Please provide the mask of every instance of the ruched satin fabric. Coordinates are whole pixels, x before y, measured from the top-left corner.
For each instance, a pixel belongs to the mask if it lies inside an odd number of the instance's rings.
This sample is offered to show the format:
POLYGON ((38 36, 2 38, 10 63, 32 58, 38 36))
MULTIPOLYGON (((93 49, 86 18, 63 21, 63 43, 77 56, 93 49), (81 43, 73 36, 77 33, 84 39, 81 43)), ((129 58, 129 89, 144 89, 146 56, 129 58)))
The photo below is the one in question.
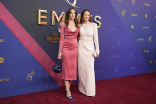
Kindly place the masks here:
POLYGON ((78 50, 78 46, 77 41, 80 28, 78 28, 74 31, 73 31, 68 28, 66 28, 66 25, 62 25, 64 26, 61 26, 61 34, 59 47, 59 51, 63 52, 62 53, 62 79, 67 80, 77 80, 77 60, 78 50))

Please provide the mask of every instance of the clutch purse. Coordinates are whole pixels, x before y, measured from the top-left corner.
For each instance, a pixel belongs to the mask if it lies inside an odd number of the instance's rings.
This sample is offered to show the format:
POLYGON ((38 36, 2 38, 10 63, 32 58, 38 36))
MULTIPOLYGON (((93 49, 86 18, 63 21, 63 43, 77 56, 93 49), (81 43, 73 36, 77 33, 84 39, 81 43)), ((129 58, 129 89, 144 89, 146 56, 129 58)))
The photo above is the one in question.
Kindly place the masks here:
POLYGON ((57 61, 57 64, 52 67, 52 71, 56 73, 60 73, 62 70, 60 63, 61 60, 59 58, 57 61), (58 61, 59 61, 59 62, 58 63, 58 61))

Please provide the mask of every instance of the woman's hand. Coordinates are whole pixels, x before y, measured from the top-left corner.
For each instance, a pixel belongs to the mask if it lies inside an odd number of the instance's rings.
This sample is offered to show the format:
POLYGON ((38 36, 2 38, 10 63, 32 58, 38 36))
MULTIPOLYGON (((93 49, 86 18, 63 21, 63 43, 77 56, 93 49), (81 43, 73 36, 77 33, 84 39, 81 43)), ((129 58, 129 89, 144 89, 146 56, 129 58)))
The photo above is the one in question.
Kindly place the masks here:
POLYGON ((60 27, 64 25, 65 23, 61 21, 59 25, 60 27))
POLYGON ((100 55, 95 51, 97 50, 94 50, 93 55, 94 57, 98 57, 100 55))
POLYGON ((58 54, 58 59, 61 59, 62 55, 61 50, 58 54))
POLYGON ((100 55, 96 53, 96 57, 98 57, 100 55))

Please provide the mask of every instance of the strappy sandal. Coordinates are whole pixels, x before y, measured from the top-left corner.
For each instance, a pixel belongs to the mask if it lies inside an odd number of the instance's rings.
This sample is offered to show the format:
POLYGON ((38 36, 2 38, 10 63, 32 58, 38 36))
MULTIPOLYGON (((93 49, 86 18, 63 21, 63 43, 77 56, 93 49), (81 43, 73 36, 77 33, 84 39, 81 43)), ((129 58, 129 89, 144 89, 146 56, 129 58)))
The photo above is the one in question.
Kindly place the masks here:
MULTIPOLYGON (((68 99, 72 99, 72 95, 67 97, 68 99)), ((70 90, 66 91, 66 94, 67 96, 67 92, 70 90)))

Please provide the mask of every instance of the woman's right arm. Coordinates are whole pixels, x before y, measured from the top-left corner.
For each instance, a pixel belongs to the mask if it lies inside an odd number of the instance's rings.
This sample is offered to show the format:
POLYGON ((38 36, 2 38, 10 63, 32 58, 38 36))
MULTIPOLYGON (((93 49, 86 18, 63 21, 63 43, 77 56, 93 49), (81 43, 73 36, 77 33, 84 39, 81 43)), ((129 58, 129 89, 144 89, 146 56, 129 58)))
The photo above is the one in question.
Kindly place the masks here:
POLYGON ((64 32, 65 28, 65 25, 63 25, 62 27, 61 25, 61 29, 60 33, 61 31, 60 36, 59 48, 58 59, 61 59, 62 53, 62 49, 64 40, 64 36, 65 30, 64 32))

